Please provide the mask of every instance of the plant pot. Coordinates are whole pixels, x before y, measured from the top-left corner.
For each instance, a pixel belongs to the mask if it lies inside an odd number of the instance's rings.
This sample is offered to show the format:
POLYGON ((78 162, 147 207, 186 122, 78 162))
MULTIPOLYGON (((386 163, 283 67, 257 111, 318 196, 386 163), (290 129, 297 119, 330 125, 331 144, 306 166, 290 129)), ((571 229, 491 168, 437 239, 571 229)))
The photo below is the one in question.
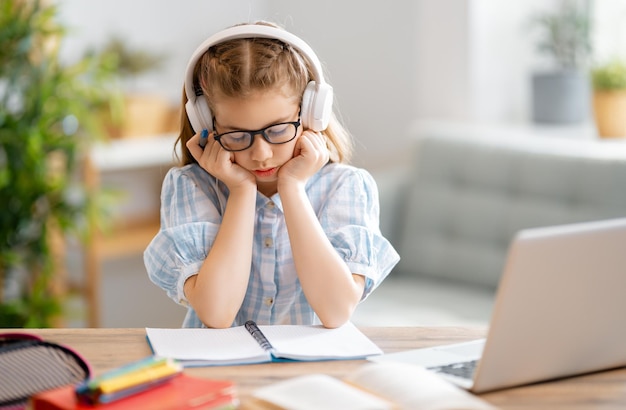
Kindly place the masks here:
POLYGON ((603 138, 613 138, 626 137, 626 90, 621 90, 617 91, 595 91, 593 97, 593 107, 596 124, 599 136, 603 138))
POLYGON ((532 77, 532 95, 533 121, 537 123, 560 124, 571 124, 582 123, 590 118, 590 86, 588 74, 574 70, 564 70, 551 72, 534 73, 532 77))
POLYGON ((167 99, 159 95, 145 94, 127 94, 124 99, 124 117, 122 122, 121 133, 121 138, 153 136, 168 132, 171 128, 171 124, 166 123, 171 119, 171 113, 172 109, 167 99))

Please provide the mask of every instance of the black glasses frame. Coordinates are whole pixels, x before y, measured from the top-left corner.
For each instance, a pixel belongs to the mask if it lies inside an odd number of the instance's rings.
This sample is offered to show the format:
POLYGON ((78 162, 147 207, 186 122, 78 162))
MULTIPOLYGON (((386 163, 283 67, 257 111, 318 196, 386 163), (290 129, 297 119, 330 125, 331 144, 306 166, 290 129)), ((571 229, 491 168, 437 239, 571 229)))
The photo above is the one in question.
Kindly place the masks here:
MULTIPOLYGON (((255 139, 254 137, 259 134, 269 143, 275 145, 285 144, 293 140, 297 136, 299 127, 301 126, 301 117, 299 112, 297 121, 276 123, 257 130, 236 130, 214 135, 214 139, 226 150, 230 152, 236 152, 243 151, 249 148, 253 145, 255 139), (272 142, 266 133, 268 129, 280 125, 291 125, 295 126, 295 133, 289 140, 280 142, 272 142), (245 148, 237 149, 232 149, 228 148, 222 143, 221 138, 229 134, 234 134, 236 133, 246 133, 251 135, 250 142, 245 148)), ((213 117, 213 129, 215 129, 215 120, 213 117)))

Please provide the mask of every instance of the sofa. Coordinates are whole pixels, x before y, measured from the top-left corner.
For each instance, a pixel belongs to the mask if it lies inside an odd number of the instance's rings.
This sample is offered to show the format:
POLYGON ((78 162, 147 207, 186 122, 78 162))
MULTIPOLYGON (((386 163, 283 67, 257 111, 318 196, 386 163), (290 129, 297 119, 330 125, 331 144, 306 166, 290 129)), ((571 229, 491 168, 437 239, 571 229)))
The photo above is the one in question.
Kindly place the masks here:
MULTIPOLYGON (((382 172, 373 172, 379 188, 381 207, 381 229, 403 258, 380 288, 388 306, 395 292, 398 296, 397 309, 404 312, 428 310, 443 318, 442 324, 465 324, 473 320, 478 323, 487 323, 510 242, 520 229, 626 216, 626 140, 601 140, 588 136, 555 136, 534 132, 531 128, 514 132, 489 128, 447 127, 431 127, 418 132, 413 140, 409 165, 382 172), (476 305, 481 310, 472 317, 472 310, 476 305)), ((365 301, 363 315, 374 313, 379 308, 367 310, 367 304, 376 304, 377 290, 370 296, 374 302, 365 301)), ((425 324, 438 324, 435 320, 425 324)))

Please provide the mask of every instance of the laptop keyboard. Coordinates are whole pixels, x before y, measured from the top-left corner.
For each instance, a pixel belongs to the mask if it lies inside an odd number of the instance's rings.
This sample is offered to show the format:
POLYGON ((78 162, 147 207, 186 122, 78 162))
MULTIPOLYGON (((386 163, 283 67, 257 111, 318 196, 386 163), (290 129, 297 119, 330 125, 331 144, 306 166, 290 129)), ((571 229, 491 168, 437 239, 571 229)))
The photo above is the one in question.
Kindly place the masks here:
POLYGON ((478 362, 478 360, 471 360, 471 361, 455 363, 450 365, 431 367, 427 369, 437 373, 444 373, 449 374, 454 376, 471 380, 472 378, 478 362))

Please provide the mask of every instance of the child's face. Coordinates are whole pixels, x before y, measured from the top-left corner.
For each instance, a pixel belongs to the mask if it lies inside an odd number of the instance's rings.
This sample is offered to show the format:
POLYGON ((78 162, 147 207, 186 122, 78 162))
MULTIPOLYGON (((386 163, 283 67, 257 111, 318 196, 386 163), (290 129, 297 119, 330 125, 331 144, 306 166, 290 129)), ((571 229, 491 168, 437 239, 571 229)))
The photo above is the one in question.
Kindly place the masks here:
MULTIPOLYGON (((298 121, 299 107, 297 99, 286 97, 285 92, 277 91, 275 92, 260 92, 246 98, 229 98, 216 101, 214 106, 215 132, 219 134, 231 131, 242 130, 258 130, 278 123, 298 121)), ((296 144, 302 132, 302 125, 297 130, 296 138, 286 143, 280 144, 270 144, 259 134, 255 135, 253 145, 246 150, 233 152, 234 162, 249 171, 255 176, 259 191, 269 196, 276 192, 279 168, 293 157, 296 144)))

